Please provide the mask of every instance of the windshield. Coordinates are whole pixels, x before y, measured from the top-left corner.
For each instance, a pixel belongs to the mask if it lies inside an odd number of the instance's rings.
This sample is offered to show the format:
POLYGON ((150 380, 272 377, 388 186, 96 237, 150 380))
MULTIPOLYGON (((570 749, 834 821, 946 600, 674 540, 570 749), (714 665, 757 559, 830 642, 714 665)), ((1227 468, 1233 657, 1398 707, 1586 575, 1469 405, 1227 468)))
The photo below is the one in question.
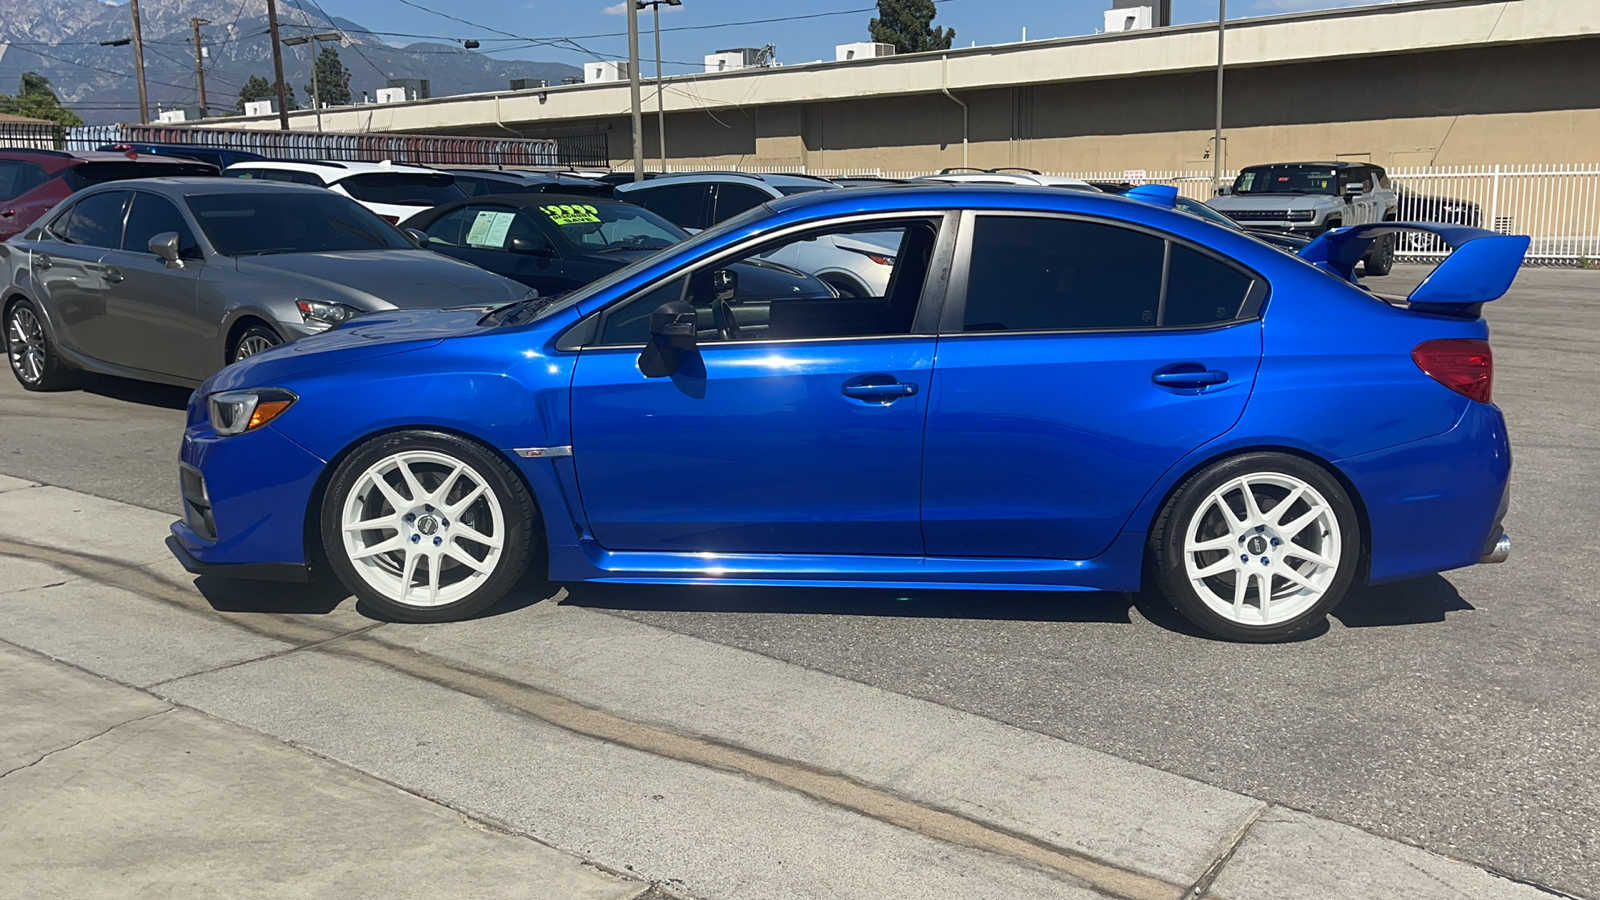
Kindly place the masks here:
POLYGON ((369 203, 431 207, 467 198, 466 192, 456 185, 452 176, 447 174, 405 173, 373 173, 353 175, 340 180, 336 183, 357 200, 369 203))
POLYGON ((626 204, 597 202, 581 204, 542 204, 526 208, 529 214, 546 218, 554 225, 568 246, 585 253, 604 253, 622 250, 660 250, 688 237, 687 232, 647 209, 626 204))
POLYGON ((1242 231, 1243 227, 1232 219, 1220 213, 1203 203, 1192 199, 1179 196, 1175 201, 1175 209, 1194 215, 1235 231, 1242 231))
POLYGON ((34 163, 18 161, 0 161, 0 201, 10 200, 44 183, 49 179, 42 167, 34 163))
POLYGON ((1273 165, 1252 167, 1242 170, 1234 182, 1233 193, 1238 194, 1292 193, 1333 195, 1337 193, 1334 167, 1322 165, 1273 165))
MULTIPOLYGON (((615 285, 630 278, 641 269, 658 263, 658 255, 644 257, 552 302, 540 300, 524 308, 533 311, 526 315, 510 315, 499 318, 496 324, 517 325, 544 318, 571 307, 580 302, 612 289, 615 285)), ((752 221, 771 215, 771 210, 762 205, 754 207, 694 235, 674 246, 674 254, 678 259, 707 243, 719 239, 724 233, 744 227, 752 221)))
POLYGON ((284 189, 276 190, 205 194, 188 197, 186 201, 214 248, 225 256, 242 256, 287 253, 338 252, 397 249, 416 249, 398 230, 350 199, 330 192, 284 189))

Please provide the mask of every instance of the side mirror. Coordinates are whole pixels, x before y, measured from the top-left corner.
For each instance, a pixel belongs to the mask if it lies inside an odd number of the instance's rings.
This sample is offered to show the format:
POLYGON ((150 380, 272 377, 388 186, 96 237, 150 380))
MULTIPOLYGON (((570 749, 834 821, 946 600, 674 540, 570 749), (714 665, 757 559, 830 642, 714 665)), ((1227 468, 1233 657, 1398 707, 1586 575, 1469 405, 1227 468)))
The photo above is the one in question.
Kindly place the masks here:
POLYGON ((698 317, 694 306, 684 301, 665 302, 651 314, 649 326, 651 341, 641 354, 638 363, 641 373, 648 377, 662 377, 674 374, 680 369, 684 353, 695 350, 698 331, 698 317))
POLYGON ((425 248, 429 247, 429 236, 422 230, 415 228, 403 228, 403 232, 418 248, 425 248))
POLYGON ((1361 196, 1365 193, 1365 189, 1363 185, 1356 183, 1344 185, 1343 192, 1343 196, 1347 199, 1352 199, 1361 196))
POLYGON ((182 267, 183 263, 180 257, 180 236, 175 232, 163 232, 152 237, 148 244, 148 251, 163 259, 169 268, 182 267))
POLYGON ((718 269, 712 272, 711 280, 712 290, 715 299, 719 301, 731 301, 736 297, 738 289, 738 273, 730 269, 718 269))
POLYGON ((551 258, 555 256, 554 250, 546 244, 534 241, 524 237, 511 237, 507 249, 511 252, 545 258, 551 258))
POLYGON ((1230 196, 1233 192, 1233 187, 1230 185, 1221 185, 1216 188, 1215 193, 1218 196, 1230 196))

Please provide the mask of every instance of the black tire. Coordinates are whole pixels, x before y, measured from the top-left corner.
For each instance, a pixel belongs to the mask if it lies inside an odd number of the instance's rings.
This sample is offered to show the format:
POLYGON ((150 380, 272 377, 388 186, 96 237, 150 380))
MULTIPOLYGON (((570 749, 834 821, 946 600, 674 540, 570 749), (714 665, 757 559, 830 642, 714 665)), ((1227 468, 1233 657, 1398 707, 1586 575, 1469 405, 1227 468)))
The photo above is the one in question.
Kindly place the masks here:
POLYGON ((63 360, 45 324, 44 316, 31 299, 19 298, 5 307, 4 319, 0 323, 1 340, 13 375, 25 390, 43 392, 64 390, 77 386, 81 373, 63 360))
POLYGON ((229 364, 284 343, 283 339, 272 328, 262 325, 251 325, 238 335, 229 347, 226 361, 229 364))
MULTIPOLYGON (((1158 588, 1177 610, 1198 627, 1223 639, 1245 642, 1275 642, 1288 640, 1319 623, 1344 598, 1358 569, 1362 550, 1362 535, 1353 504, 1339 482, 1319 466, 1296 456, 1267 452, 1253 452, 1217 462, 1189 478, 1174 492, 1151 529, 1151 562, 1158 588), (1308 486, 1320 495, 1338 528, 1317 534, 1285 537, 1291 547, 1283 547, 1270 527, 1249 525, 1234 531, 1211 502, 1212 494, 1243 475, 1270 478, 1280 475, 1308 486), (1185 540, 1191 529, 1214 540, 1239 534, 1241 545, 1222 554, 1230 561, 1240 549, 1240 571, 1254 571, 1235 604, 1255 593, 1257 610, 1262 607, 1261 592, 1252 577, 1267 578, 1267 607, 1281 601, 1280 610, 1294 610, 1297 603, 1310 604, 1286 620, 1259 623, 1239 621, 1214 608, 1192 583, 1185 561, 1185 540), (1278 601, 1280 581, 1286 592, 1293 584, 1279 574, 1296 556, 1295 547, 1325 553, 1337 540, 1338 564, 1322 569, 1306 561, 1293 562, 1297 575, 1313 569, 1323 585, 1321 596, 1291 594, 1278 601), (1266 569, 1250 570, 1258 558, 1266 569), (1267 561, 1276 556, 1276 570, 1267 561)), ((1255 500, 1264 515, 1272 515, 1290 491, 1270 485, 1257 485, 1255 500), (1283 491, 1272 506, 1264 505, 1274 489, 1283 491)), ((1226 571, 1202 582, 1209 587, 1237 585, 1238 579, 1226 571)), ((1296 500, 1278 516, 1298 516, 1312 508, 1305 500, 1296 500)), ((1222 551, 1197 551, 1196 565, 1221 564, 1224 558, 1206 555, 1222 551)), ((1307 530, 1322 531, 1324 519, 1306 526, 1307 530)), ((1238 513, 1240 507, 1225 497, 1231 509, 1238 513)), ((1232 609, 1249 613, 1249 605, 1232 609)))
MULTIPOLYGON (((532 542, 539 533, 536 504, 519 477, 504 459, 473 442, 451 434, 421 430, 394 433, 374 438, 357 448, 339 466, 329 484, 319 517, 322 542, 328 565, 347 589, 381 616, 397 621, 424 623, 460 620, 482 611, 503 597, 524 575, 532 554, 532 542), (427 563, 437 585, 455 572, 457 590, 468 591, 457 599, 436 605, 402 602, 412 594, 417 576, 425 581, 414 589, 422 592, 428 580, 417 563, 416 577, 408 578, 408 551, 385 552, 361 563, 366 574, 358 569, 345 540, 344 517, 347 502, 372 467, 400 454, 421 452, 466 464, 473 475, 499 505, 501 527, 495 536, 501 541, 500 554, 475 587, 464 587, 476 577, 457 561, 436 555, 427 563), (383 582, 387 573, 397 596, 385 595, 368 577, 383 582)), ((361 511, 360 522, 388 515, 387 509, 403 520, 392 529, 403 547, 427 534, 435 545, 465 524, 483 499, 464 509, 454 527, 442 510, 430 505, 414 522, 402 519, 406 513, 421 514, 422 498, 414 498, 397 471, 389 483, 394 491, 406 491, 404 509, 395 509, 376 485, 354 501, 378 512, 361 511), (433 530, 424 519, 434 519, 433 530)), ((418 465, 413 470, 423 490, 438 490, 446 477, 418 465)), ((375 543, 387 539, 387 530, 361 531, 354 540, 375 543)), ((493 552, 463 537, 469 545, 485 551, 480 560, 488 560, 493 552)), ((479 513, 482 521, 470 523, 474 529, 491 520, 491 514, 479 513)), ((469 488, 463 483, 449 493, 453 496, 469 488)))
POLYGON ((1394 264, 1396 245, 1396 235, 1386 235, 1376 241, 1364 260, 1364 275, 1378 277, 1389 275, 1394 264))

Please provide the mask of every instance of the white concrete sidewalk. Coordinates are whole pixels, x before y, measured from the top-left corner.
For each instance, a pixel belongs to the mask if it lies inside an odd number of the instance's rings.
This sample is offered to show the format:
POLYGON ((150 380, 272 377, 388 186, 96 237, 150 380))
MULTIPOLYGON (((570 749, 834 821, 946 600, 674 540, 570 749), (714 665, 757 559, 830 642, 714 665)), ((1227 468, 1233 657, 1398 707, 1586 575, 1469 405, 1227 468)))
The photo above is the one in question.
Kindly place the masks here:
POLYGON ((1122 897, 1127 898, 1549 898, 1549 893, 1422 850, 1010 726, 637 622, 547 601, 495 617, 444 626, 379 625, 351 608, 313 589, 191 580, 166 554, 167 515, 0 476, 0 642, 0 662, 60 692, 0 697, 0 721, 34 723, 0 735, 0 772, 54 749, 45 761, 0 778, 0 806, 56 816, 50 828, 29 827, 26 854, 0 854, 0 896, 117 896, 125 872, 177 871, 190 886, 227 872, 220 894, 270 884, 276 896, 329 896, 336 876, 400 896, 630 896, 651 881, 668 892, 708 898, 1122 897), (137 839, 115 827, 118 810, 139 812, 137 839), (48 656, 127 686, 114 686, 34 656, 48 656), (642 883, 619 882, 600 869, 636 875, 642 883))

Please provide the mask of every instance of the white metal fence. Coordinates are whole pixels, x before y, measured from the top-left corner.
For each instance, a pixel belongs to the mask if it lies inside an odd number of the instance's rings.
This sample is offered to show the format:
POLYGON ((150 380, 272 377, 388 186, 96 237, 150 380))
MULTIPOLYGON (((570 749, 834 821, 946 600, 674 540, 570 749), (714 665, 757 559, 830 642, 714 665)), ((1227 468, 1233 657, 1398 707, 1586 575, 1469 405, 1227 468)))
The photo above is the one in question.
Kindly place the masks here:
MULTIPOLYGON (((1532 237, 1526 264, 1600 268, 1600 164, 1397 168, 1389 170, 1390 180, 1402 199, 1398 218, 1426 221, 1445 221, 1532 237)), ((1166 184, 1176 187, 1181 195, 1202 201, 1212 196, 1212 171, 1187 170, 1115 171, 1044 172, 1093 182, 1166 184)), ((930 171, 889 170, 878 168, 823 168, 799 166, 701 165, 667 167, 674 172, 745 171, 837 177, 909 178, 937 174, 930 171)), ((1444 249, 1423 236, 1403 241, 1397 252, 1403 261, 1435 261, 1445 255, 1444 249)), ((1223 176, 1230 181, 1236 173, 1229 171, 1223 176)))

